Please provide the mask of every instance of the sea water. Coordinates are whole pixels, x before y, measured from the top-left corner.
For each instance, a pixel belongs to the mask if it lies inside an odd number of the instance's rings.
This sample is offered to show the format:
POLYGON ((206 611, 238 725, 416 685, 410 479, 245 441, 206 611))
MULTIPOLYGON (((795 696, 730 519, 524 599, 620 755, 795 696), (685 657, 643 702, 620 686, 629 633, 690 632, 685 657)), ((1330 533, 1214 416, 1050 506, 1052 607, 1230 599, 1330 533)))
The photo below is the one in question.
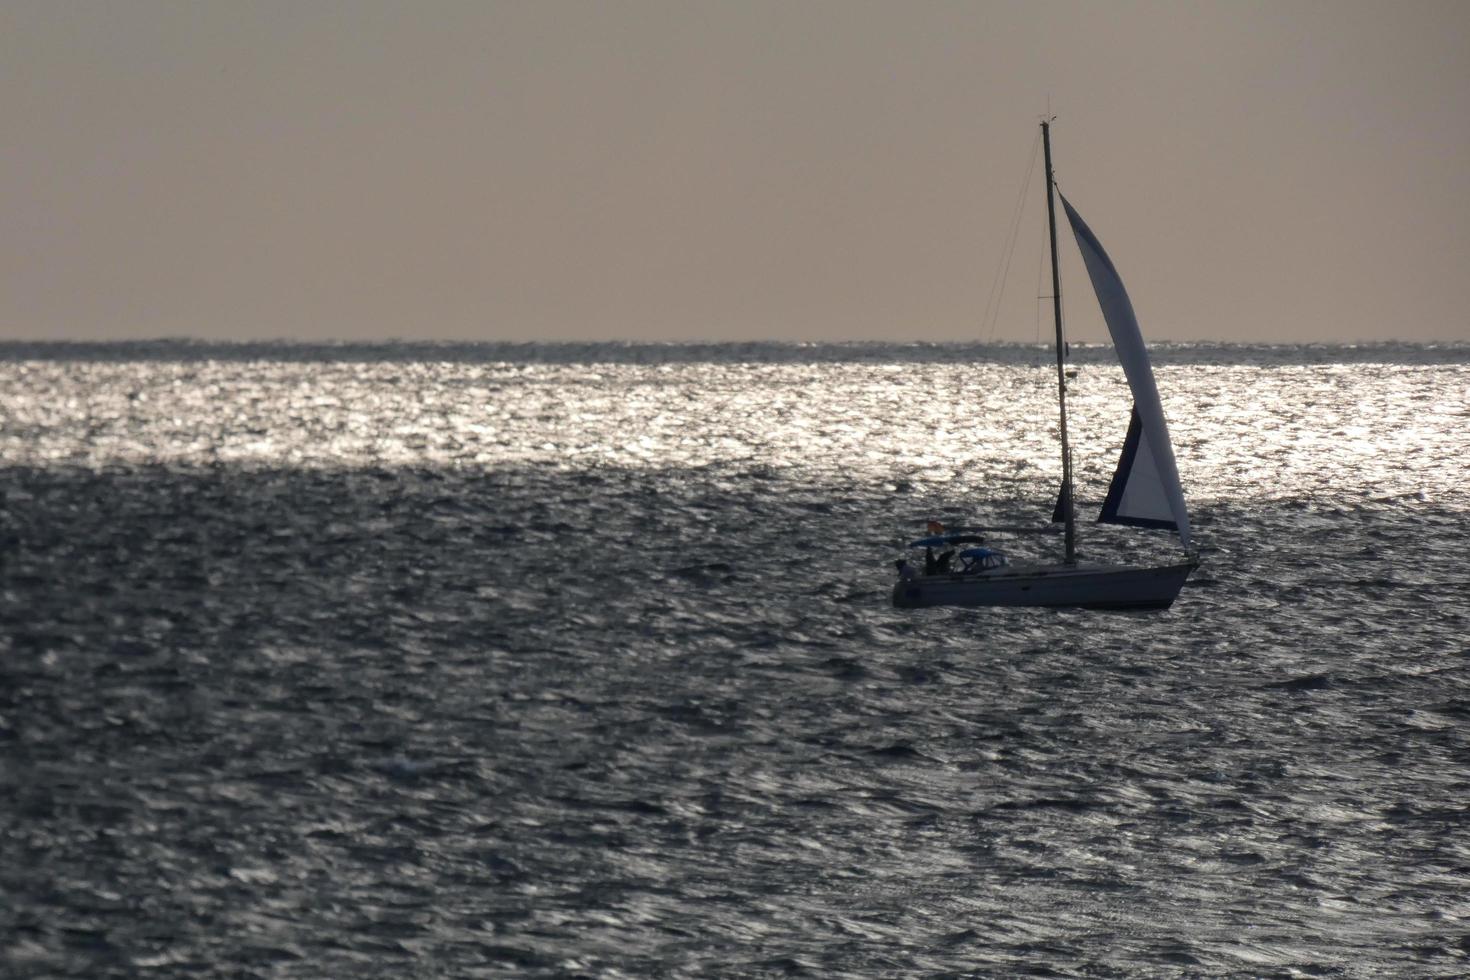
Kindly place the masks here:
MULTIPOLYGON (((1045 349, 900 346, 215 346, 208 345, 0 345, 0 973, 15 976, 1178 976, 1459 976, 1470 970, 1470 482, 1470 348, 1157 347, 1156 371, 1203 563, 1169 612, 891 608, 892 563, 927 523, 1045 526, 1058 485, 1055 363, 1045 349)), ((1069 398, 1083 517, 1101 500, 1128 422, 1129 394, 1106 349, 1073 349, 1069 398)), ((1178 555, 1171 535, 1083 523, 1082 557, 1130 562, 1178 555)), ((1008 533, 990 542, 1018 559, 1056 559, 1057 535, 1008 533)))

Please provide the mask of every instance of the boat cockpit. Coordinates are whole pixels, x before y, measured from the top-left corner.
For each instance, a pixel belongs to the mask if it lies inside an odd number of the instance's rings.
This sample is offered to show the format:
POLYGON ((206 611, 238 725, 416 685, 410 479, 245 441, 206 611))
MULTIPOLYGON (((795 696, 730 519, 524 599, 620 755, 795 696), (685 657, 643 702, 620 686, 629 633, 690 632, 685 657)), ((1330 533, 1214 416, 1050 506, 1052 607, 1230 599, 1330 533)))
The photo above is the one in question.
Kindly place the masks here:
MULTIPOLYGON (((912 542, 908 546, 914 549, 923 548, 925 553, 923 574, 927 576, 950 576, 959 577, 977 575, 1008 564, 1008 559, 1000 550, 982 546, 985 540, 981 535, 960 533, 934 534, 912 542), (976 545, 962 550, 956 551, 958 545, 976 545), (937 555, 935 549, 941 549, 937 555)), ((901 578, 913 575, 913 571, 905 572, 908 562, 899 562, 898 567, 901 578)))

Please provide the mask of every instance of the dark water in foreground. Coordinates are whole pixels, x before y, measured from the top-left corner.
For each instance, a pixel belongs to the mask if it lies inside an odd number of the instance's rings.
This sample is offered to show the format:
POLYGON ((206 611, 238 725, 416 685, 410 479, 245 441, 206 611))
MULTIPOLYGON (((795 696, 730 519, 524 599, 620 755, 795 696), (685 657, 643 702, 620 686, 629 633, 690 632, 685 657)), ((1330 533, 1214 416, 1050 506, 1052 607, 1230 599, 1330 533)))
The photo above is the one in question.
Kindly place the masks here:
MULTIPOLYGON (((1163 352, 1158 375, 1206 564, 1171 611, 1156 615, 1027 610, 892 610, 889 562, 926 519, 1029 524, 1049 511, 1055 479, 1049 376, 1030 351, 922 358, 909 349, 595 352, 537 348, 497 357, 196 356, 186 349, 140 356, 0 347, 0 491, 0 974, 19 976, 1460 976, 1470 970, 1470 628, 1469 352, 1457 350, 1163 352)), ((1073 392, 1084 500, 1099 500, 1128 411, 1121 378, 1087 356, 1073 392)), ((1082 548, 1090 557, 1166 554, 1163 536, 1086 526, 1082 548)), ((1052 554, 1055 540, 1002 541, 1019 557, 1052 554)))

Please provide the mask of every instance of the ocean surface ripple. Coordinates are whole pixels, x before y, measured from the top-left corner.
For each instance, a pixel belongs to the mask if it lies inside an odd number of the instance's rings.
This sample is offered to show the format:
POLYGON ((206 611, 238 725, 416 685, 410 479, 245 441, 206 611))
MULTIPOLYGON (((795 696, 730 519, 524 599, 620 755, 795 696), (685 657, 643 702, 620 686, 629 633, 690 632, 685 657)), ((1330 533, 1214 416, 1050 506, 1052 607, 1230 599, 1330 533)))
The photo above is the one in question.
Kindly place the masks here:
MULTIPOLYGON (((1040 524, 1056 495, 1055 378, 1044 351, 886 348, 593 348, 295 350, 258 345, 238 354, 163 344, 140 350, 0 345, 0 975, 93 977, 1212 976, 1458 977, 1470 972, 1470 488, 1470 349, 1164 349, 1157 374, 1205 564, 1165 613, 891 608, 891 563, 925 523, 1040 524)), ((1128 420, 1127 385, 1105 359, 1080 350, 1071 395, 1083 503, 1100 501, 1128 420)), ((1164 534, 1083 525, 1084 556, 1125 560, 1171 553, 1164 534)), ((998 543, 1020 558, 1056 555, 1056 537, 1014 535, 998 543)))

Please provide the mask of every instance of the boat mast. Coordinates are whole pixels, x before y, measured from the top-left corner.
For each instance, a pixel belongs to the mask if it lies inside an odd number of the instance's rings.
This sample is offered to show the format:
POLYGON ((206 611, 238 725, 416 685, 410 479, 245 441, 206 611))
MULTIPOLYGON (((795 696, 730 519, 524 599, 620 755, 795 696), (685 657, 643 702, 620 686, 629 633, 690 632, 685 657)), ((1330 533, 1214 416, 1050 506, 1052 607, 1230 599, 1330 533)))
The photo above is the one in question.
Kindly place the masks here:
POLYGON ((1074 564, 1076 560, 1076 536, 1072 470, 1068 435, 1066 403, 1065 344, 1063 329, 1054 198, 1054 182, 1049 135, 1049 119, 1041 122, 1043 136, 1051 262, 1056 346, 1061 452, 1062 456, 1063 478, 1060 503, 1064 519, 1065 563, 1074 564))

